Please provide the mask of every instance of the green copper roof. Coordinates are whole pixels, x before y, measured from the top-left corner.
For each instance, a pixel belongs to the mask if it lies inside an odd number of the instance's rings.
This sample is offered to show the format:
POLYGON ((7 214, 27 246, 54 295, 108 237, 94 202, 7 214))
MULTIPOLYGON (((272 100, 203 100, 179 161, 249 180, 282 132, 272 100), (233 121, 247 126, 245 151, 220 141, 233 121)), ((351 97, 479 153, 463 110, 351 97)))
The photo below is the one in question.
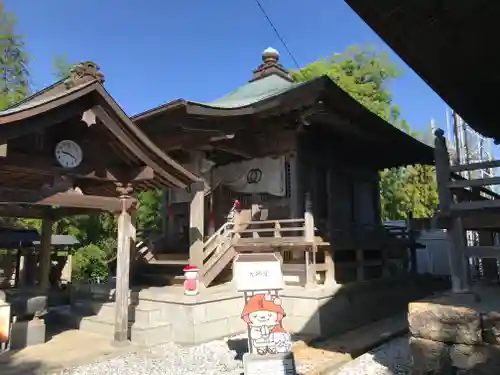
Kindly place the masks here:
POLYGON ((275 74, 247 83, 236 90, 212 102, 204 102, 199 104, 206 106, 217 108, 233 108, 244 107, 277 95, 290 90, 301 85, 301 83, 293 83, 275 74))

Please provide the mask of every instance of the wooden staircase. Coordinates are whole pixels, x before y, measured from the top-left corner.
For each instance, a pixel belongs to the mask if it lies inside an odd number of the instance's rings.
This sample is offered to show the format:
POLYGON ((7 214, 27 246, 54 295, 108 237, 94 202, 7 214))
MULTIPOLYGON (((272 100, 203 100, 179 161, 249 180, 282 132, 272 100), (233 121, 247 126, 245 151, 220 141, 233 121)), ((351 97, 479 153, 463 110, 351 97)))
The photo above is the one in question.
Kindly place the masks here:
POLYGON ((218 229, 204 244, 204 262, 201 275, 203 279, 205 286, 209 286, 224 270, 230 267, 232 261, 237 254, 234 245, 238 240, 240 231, 245 229, 248 225, 242 222, 250 222, 252 215, 250 209, 245 209, 235 215, 234 222, 227 222, 218 229))
POLYGON ((136 243, 136 259, 134 284, 152 286, 182 285, 184 281, 183 268, 189 264, 189 256, 187 252, 177 253, 165 252, 161 245, 163 241, 161 237, 156 239, 145 239, 136 243))

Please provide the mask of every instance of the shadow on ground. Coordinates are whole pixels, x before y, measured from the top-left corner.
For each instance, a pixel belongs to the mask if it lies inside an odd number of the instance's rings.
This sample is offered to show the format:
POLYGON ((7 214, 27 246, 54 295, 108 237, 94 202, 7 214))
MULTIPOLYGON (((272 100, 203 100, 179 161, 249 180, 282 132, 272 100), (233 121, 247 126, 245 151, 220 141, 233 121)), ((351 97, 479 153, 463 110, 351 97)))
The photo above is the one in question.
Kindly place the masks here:
POLYGON ((40 375, 45 373, 43 366, 43 364, 37 361, 24 361, 21 363, 19 363, 12 358, 12 352, 8 352, 0 354, 0 374, 5 375, 40 375))

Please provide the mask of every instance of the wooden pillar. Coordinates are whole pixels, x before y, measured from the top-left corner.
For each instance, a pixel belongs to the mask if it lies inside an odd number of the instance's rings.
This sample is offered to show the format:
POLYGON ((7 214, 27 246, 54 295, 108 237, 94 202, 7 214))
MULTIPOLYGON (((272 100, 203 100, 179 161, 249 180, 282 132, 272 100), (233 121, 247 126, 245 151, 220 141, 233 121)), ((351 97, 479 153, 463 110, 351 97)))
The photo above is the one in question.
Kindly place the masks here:
POLYGON ((299 197, 300 194, 299 189, 299 184, 300 184, 298 172, 299 172, 298 159, 298 153, 290 155, 288 160, 289 164, 290 190, 290 218, 301 218, 301 208, 300 204, 301 200, 299 197))
POLYGON ((131 186, 126 184, 117 184, 117 190, 121 203, 121 210, 118 217, 117 259, 116 283, 115 296, 115 319, 114 342, 117 344, 124 344, 128 342, 128 317, 129 299, 130 251, 131 237, 135 236, 134 229, 131 222, 131 217, 127 209, 127 203, 131 198, 130 194, 134 191, 131 186))
POLYGON ((448 186, 451 176, 449 154, 447 149, 446 140, 444 137, 444 131, 438 128, 435 132, 435 148, 434 153, 435 159, 436 175, 438 191, 440 212, 443 216, 449 214, 450 206, 452 202, 452 196, 451 191, 448 186))
POLYGON ((41 233, 41 237, 39 253, 39 278, 38 282, 40 289, 45 290, 49 289, 50 285, 51 254, 51 246, 52 228, 53 220, 49 215, 45 215, 42 220, 41 233))
POLYGON ((204 253, 203 255, 204 232, 204 182, 197 182, 191 185, 191 189, 193 196, 190 206, 190 222, 189 239, 190 243, 189 254, 189 258, 190 264, 197 267, 201 270, 203 267, 204 253))
POLYGON ((362 249, 357 249, 356 252, 357 273, 357 281, 360 282, 365 280, 364 265, 364 250, 362 249))
POLYGON ((335 211, 336 204, 335 199, 339 197, 336 195, 334 170, 333 165, 330 163, 327 170, 327 178, 326 182, 327 186, 327 205, 328 239, 330 243, 330 247, 324 250, 325 268, 326 266, 325 279, 325 284, 332 283, 336 283, 335 274, 335 267, 333 251, 334 247, 334 235, 336 227, 335 222, 336 218, 335 211))
POLYGON ((440 215, 445 215, 451 218, 449 227, 447 231, 449 246, 449 257, 452 287, 453 292, 458 293, 468 290, 468 282, 467 261, 465 255, 465 248, 466 244, 465 237, 465 232, 462 223, 461 217, 450 217, 450 209, 452 202, 452 194, 448 185, 451 178, 450 161, 443 130, 439 129, 435 131, 435 153, 436 175, 438 188, 440 215))
POLYGON ((306 282, 306 287, 314 285, 316 277, 315 257, 315 253, 317 249, 315 243, 315 229, 313 210, 312 202, 310 193, 306 193, 305 202, 304 225, 304 233, 305 241, 311 243, 307 247, 305 251, 306 282), (314 260, 315 261, 311 262, 311 255, 314 260))
POLYGON ((409 247, 410 255, 410 273, 415 274, 417 274, 417 249, 415 235, 413 228, 413 213, 409 211, 407 222, 407 231, 409 247))
POLYGON ((168 220, 169 222, 168 214, 169 196, 168 198, 169 193, 169 189, 168 188, 164 188, 163 190, 162 188, 162 201, 161 208, 162 228, 162 232, 163 236, 167 236, 168 226, 168 220))

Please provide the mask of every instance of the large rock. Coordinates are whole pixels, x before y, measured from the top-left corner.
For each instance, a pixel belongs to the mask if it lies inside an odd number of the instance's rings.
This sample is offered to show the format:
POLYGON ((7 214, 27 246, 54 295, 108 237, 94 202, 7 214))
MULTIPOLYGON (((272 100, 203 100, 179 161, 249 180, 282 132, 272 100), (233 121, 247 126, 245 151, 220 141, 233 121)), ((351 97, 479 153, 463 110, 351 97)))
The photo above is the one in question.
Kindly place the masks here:
POLYGON ((500 347, 491 345, 478 345, 474 346, 470 345, 456 344, 458 345, 452 345, 449 349, 451 363, 454 368, 457 369, 456 373, 462 375, 475 375, 500 374, 500 347))
POLYGON ((423 375, 446 374, 451 371, 451 362, 449 352, 449 346, 444 343, 420 338, 410 337, 409 343, 413 361, 412 368, 412 375, 423 375))
POLYGON ((408 315, 408 319, 410 331, 414 337, 437 341, 445 343, 476 345, 482 343, 481 326, 481 317, 477 305, 477 300, 475 296, 471 294, 454 294, 440 297, 433 299, 414 302, 409 304, 408 315))
POLYGON ((494 345, 500 345, 500 312, 492 311, 486 313, 482 315, 483 339, 486 343, 494 345))

